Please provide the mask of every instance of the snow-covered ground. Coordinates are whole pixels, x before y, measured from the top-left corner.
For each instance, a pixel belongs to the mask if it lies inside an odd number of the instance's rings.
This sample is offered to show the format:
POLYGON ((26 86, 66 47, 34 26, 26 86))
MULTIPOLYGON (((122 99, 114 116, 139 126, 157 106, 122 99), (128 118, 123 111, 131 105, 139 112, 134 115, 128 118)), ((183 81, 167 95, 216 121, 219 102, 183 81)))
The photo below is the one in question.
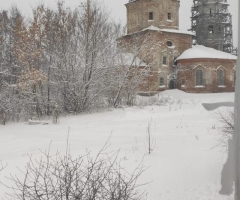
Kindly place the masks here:
MULTIPOLYGON (((15 123, 4 126, 0 125, 0 160, 9 166, 0 173, 0 181, 6 184, 10 184, 8 179, 10 172, 12 175, 20 173, 17 167, 24 170, 29 154, 38 159, 41 155, 41 150, 47 150, 51 141, 51 150, 53 153, 58 150, 64 152, 66 148, 66 142, 69 131, 69 142, 72 154, 76 155, 85 153, 87 148, 94 152, 99 151, 111 134, 111 136, 108 146, 108 151, 117 150, 121 149, 119 157, 123 165, 130 171, 138 165, 144 157, 143 165, 150 168, 140 177, 139 182, 142 183, 150 182, 141 189, 148 191, 147 200, 154 200, 228 200, 233 199, 233 196, 223 196, 219 195, 221 176, 221 172, 227 156, 226 149, 218 146, 219 140, 222 136, 218 119, 218 111, 224 112, 228 108, 219 108, 218 110, 208 111, 203 108, 202 103, 217 102, 226 102, 233 101, 234 93, 200 94, 189 94, 176 90, 162 92, 157 101, 151 97, 144 97, 140 98, 141 102, 151 101, 153 105, 143 107, 121 108, 94 114, 86 114, 78 116, 64 117, 60 118, 60 124, 40 125, 29 125, 26 123, 15 123), (151 155, 147 155, 147 141, 146 136, 148 123, 152 120, 151 127, 151 132, 156 142, 156 145, 151 155)), ((2 197, 7 190, 4 186, 0 185, 0 197, 2 197)))

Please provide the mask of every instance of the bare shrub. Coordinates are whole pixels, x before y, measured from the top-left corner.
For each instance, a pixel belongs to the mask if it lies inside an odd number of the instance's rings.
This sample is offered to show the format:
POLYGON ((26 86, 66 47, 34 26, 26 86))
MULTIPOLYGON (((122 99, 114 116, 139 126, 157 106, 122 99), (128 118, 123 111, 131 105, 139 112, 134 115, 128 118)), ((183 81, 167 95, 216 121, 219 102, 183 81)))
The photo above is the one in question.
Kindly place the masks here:
POLYGON ((143 193, 140 193, 137 182, 138 177, 143 173, 144 169, 139 166, 131 174, 125 171, 118 161, 118 153, 104 153, 105 147, 95 157, 91 157, 89 152, 82 156, 75 158, 67 151, 64 156, 59 153, 52 155, 48 152, 44 152, 41 160, 33 160, 31 157, 26 167, 23 179, 12 175, 8 178, 13 182, 14 187, 7 187, 12 189, 13 194, 7 194, 8 199, 41 200, 56 200, 54 199, 64 200, 139 200, 143 199, 143 193))
POLYGON ((0 172, 6 168, 7 166, 8 165, 3 165, 2 161, 0 161, 0 172))
MULTIPOLYGON (((234 110, 229 110, 225 111, 222 111, 217 113, 218 120, 220 123, 220 137, 218 140, 218 144, 214 147, 222 147, 224 151, 229 151, 229 144, 228 144, 230 140, 232 140, 234 132, 234 110)), ((212 124, 212 129, 216 129, 215 123, 213 126, 212 124)))
POLYGON ((223 133, 228 135, 229 136, 233 135, 234 131, 234 111, 232 110, 229 111, 224 113, 219 112, 219 121, 221 122, 222 126, 222 131, 223 133))
POLYGON ((136 106, 140 107, 151 106, 163 106, 170 105, 175 103, 179 104, 176 100, 169 96, 160 95, 162 96, 160 96, 157 95, 153 96, 137 96, 136 106))

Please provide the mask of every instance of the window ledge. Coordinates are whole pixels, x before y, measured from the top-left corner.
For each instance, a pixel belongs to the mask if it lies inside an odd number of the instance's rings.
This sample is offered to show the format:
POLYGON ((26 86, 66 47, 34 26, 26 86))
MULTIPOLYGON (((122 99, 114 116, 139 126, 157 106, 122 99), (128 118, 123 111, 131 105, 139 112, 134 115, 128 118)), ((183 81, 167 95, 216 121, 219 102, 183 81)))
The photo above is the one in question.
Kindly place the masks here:
POLYGON ((181 88, 185 88, 187 86, 185 85, 181 85, 181 88))
POLYGON ((224 85, 220 85, 217 87, 222 88, 226 88, 226 86, 224 85))
POLYGON ((167 65, 166 64, 162 64, 163 67, 167 67, 167 65))
POLYGON ((164 85, 160 85, 159 88, 166 88, 166 86, 164 85))
POLYGON ((199 86, 195 86, 195 88, 205 88, 205 86, 201 85, 197 85, 199 86))
POLYGON ((148 22, 154 22, 156 20, 148 20, 148 22))
POLYGON ((167 22, 173 22, 173 20, 167 20, 167 22))

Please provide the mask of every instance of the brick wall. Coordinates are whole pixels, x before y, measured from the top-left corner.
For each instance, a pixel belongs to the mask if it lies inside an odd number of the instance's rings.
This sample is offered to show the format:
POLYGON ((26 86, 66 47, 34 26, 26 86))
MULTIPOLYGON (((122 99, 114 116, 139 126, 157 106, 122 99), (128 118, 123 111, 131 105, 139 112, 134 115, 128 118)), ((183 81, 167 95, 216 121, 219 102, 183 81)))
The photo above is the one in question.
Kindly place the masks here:
POLYGON ((160 28, 164 28, 177 29, 179 28, 179 7, 180 5, 179 1, 175 0, 137 0, 138 1, 131 2, 126 4, 127 12, 127 32, 130 33, 136 32, 153 25, 160 28), (153 14, 153 20, 149 20, 149 13, 152 12, 153 14), (168 20, 168 13, 172 14, 171 15, 171 20, 168 20))
POLYGON ((236 60, 216 59, 188 59, 186 60, 179 60, 177 65, 178 69, 178 75, 177 88, 187 92, 202 93, 233 92, 235 89, 234 83, 235 83, 234 79, 234 74, 236 66, 236 60), (202 70, 203 74, 203 87, 196 86, 196 70, 202 70), (224 74, 224 86, 219 86, 219 75, 218 77, 219 70, 223 70, 224 74), (182 84, 185 82, 184 87, 182 84))
POLYGON ((141 90, 144 91, 148 90, 151 91, 160 91, 168 89, 169 83, 171 79, 170 75, 174 74, 174 70, 173 66, 175 58, 188 49, 192 46, 192 36, 190 35, 175 33, 149 30, 147 31, 143 31, 133 34, 127 35, 119 39, 119 47, 123 49, 127 52, 132 52, 130 53, 136 54, 137 52, 137 56, 151 67, 151 72, 149 76, 141 86, 141 90), (159 87, 161 77, 164 78, 165 87, 163 86, 159 87), (167 46, 168 41, 172 41, 172 46, 167 46), (166 64, 163 64, 163 57, 166 57, 166 64))

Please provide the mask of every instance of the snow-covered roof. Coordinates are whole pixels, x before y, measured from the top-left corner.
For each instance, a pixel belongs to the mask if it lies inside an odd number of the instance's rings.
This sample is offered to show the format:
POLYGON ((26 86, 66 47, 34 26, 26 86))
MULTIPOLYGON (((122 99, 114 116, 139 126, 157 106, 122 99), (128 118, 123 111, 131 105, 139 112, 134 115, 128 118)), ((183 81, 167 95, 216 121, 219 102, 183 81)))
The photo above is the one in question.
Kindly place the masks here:
POLYGON ((161 29, 155 26, 152 25, 148 27, 144 29, 143 29, 140 31, 139 31, 125 35, 125 36, 134 34, 140 32, 148 30, 156 31, 161 32, 165 32, 174 33, 181 34, 194 35, 194 33, 189 31, 185 31, 173 29, 161 29))
POLYGON ((115 60, 115 64, 117 65, 124 66, 146 66, 148 65, 144 62, 142 60, 132 53, 119 53, 116 58, 115 60))
POLYGON ((161 29, 155 26, 152 25, 148 27, 142 30, 142 31, 149 30, 160 31, 161 29))
POLYGON ((163 32, 168 32, 173 33, 184 34, 191 35, 195 35, 193 32, 189 31, 185 31, 172 29, 159 29, 163 32))
POLYGON ((130 0, 126 3, 124 4, 126 5, 130 3, 132 3, 137 1, 139 0, 130 0))
POLYGON ((183 52, 176 60, 192 59, 197 58, 209 58, 222 59, 226 59, 237 60, 237 56, 235 56, 231 54, 217 50, 216 50, 212 48, 206 47, 202 45, 196 45, 191 48, 183 52))
MULTIPOLYGON (((139 0, 129 0, 126 4, 138 1, 139 0)), ((179 0, 174 0, 179 2, 181 1, 179 0)))

